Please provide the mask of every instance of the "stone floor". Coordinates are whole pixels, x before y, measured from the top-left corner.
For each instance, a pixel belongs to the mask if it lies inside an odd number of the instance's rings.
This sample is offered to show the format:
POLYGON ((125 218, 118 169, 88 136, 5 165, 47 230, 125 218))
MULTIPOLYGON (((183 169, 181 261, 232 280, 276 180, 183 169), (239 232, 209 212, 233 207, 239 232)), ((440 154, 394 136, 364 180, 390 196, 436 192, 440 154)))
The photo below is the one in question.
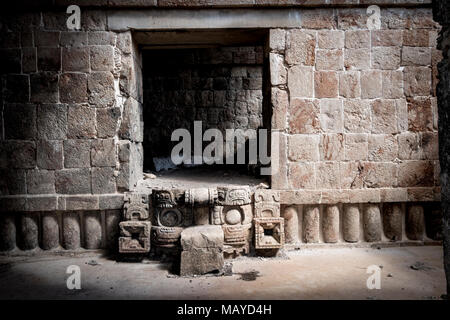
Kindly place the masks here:
POLYGON ((0 257, 0 299, 169 299, 439 299, 445 291, 445 279, 442 263, 442 248, 438 246, 423 246, 374 249, 366 248, 343 248, 307 249, 288 252, 281 258, 240 258, 232 262, 232 276, 206 276, 191 278, 181 278, 168 273, 168 265, 152 261, 141 263, 116 262, 105 257, 100 252, 89 252, 58 255, 36 255, 28 257, 0 257), (81 290, 68 290, 66 286, 66 270, 69 265, 78 265, 81 270, 81 290), (370 265, 381 265, 381 290, 368 290, 365 284, 369 275, 365 272, 370 265))

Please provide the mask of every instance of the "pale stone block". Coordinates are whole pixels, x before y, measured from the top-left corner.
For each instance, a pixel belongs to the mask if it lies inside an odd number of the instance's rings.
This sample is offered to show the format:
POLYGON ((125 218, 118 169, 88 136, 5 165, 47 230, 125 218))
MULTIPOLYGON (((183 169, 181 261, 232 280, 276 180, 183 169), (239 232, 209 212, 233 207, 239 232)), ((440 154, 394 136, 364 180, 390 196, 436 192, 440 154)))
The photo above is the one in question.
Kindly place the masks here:
POLYGON ((344 206, 343 221, 343 236, 345 241, 350 242, 358 242, 360 235, 360 213, 359 206, 354 204, 348 204, 344 206))
POLYGON ((324 50, 320 49, 316 51, 316 70, 332 70, 339 71, 343 69, 344 65, 343 51, 339 49, 335 50, 324 50))
POLYGON ((318 47, 322 49, 340 49, 344 47, 344 32, 339 30, 320 30, 322 31, 318 31, 318 47))
POLYGON ((353 133, 361 133, 366 132, 366 133, 371 131, 371 117, 370 119, 371 111, 370 104, 369 100, 359 100, 347 99, 343 101, 344 105, 344 127, 346 132, 353 133))
POLYGON ((289 137, 288 143, 289 147, 289 151, 288 156, 290 161, 318 161, 320 157, 319 156, 319 136, 315 135, 308 135, 298 134, 289 137))
POLYGON ((304 241, 307 243, 315 243, 319 242, 319 235, 320 231, 319 227, 320 219, 320 212, 318 206, 307 206, 304 208, 303 223, 304 228, 303 231, 304 241))
POLYGON ((372 134, 374 135, 369 135, 368 140, 368 161, 392 161, 396 159, 398 155, 398 145, 396 137, 392 135, 378 134, 372 134))
POLYGON ((345 46, 348 50, 349 49, 370 48, 371 38, 370 31, 368 30, 349 30, 345 32, 345 46))
POLYGON ((372 47, 371 64, 372 68, 376 69, 389 70, 395 70, 400 67, 401 57, 401 47, 372 47))
POLYGON ((332 206, 327 206, 324 212, 323 221, 323 226, 322 233, 323 231, 324 242, 329 243, 334 243, 338 242, 339 238, 339 207, 336 205, 330 205, 332 206))
POLYGON ((362 71, 360 76, 361 82, 361 98, 365 99, 369 99, 378 98, 382 97, 382 72, 378 70, 371 70, 369 71, 362 71))
POLYGON ((381 231, 382 231, 380 211, 378 204, 367 204, 364 208, 363 222, 364 226, 364 230, 365 240, 368 242, 376 242, 381 241, 381 231))
POLYGON ((360 73, 358 72, 344 72, 339 74, 339 95, 346 98, 359 98, 361 95, 360 77, 360 73))
POLYGON ((339 89, 338 80, 338 76, 336 72, 332 71, 319 71, 314 73, 314 93, 316 98, 337 98, 339 89))
POLYGON ((288 177, 290 184, 291 188, 296 189, 315 189, 316 185, 316 180, 315 176, 314 163, 289 163, 289 173, 288 177))
POLYGON ((344 65, 347 70, 366 70, 370 68, 370 50, 368 49, 346 49, 344 53, 344 65))
POLYGON ((367 134, 360 134, 358 133, 354 134, 345 134, 345 160, 366 160, 368 157, 368 138, 367 134))
POLYGON ((324 132, 331 133, 343 133, 343 107, 342 100, 332 99, 324 99, 320 101, 320 119, 321 127, 324 132))
POLYGON ((315 32, 307 31, 298 29, 294 29, 289 31, 287 35, 286 48, 286 62, 290 65, 302 65, 313 66, 315 62, 315 53, 316 37, 315 32))
POLYGON ((320 113, 319 100, 311 100, 299 99, 295 98, 291 100, 290 104, 289 121, 289 133, 301 133, 305 134, 312 133, 320 133, 320 124, 319 117, 320 113))
POLYGON ((372 112, 372 133, 396 133, 398 132, 396 112, 396 106, 395 101, 391 100, 382 99, 378 99, 371 102, 372 112))
POLYGON ((320 160, 324 161, 337 160, 344 160, 344 138, 343 134, 325 134, 320 136, 320 142, 319 150, 320 154, 320 160))
POLYGON ((313 90, 314 80, 314 75, 313 71, 311 67, 294 66, 289 69, 288 74, 288 86, 290 94, 291 100, 292 98, 301 97, 312 98, 314 94, 314 88, 313 90))

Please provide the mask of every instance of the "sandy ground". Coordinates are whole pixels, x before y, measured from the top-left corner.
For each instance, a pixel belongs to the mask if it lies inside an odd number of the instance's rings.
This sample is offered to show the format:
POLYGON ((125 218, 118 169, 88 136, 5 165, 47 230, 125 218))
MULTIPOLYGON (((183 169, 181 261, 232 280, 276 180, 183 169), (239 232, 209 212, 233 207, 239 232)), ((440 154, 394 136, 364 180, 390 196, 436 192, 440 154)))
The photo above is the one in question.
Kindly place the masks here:
POLYGON ((445 292, 445 277, 442 264, 442 249, 439 245, 418 247, 384 248, 380 249, 352 248, 307 249, 289 252, 282 258, 242 258, 232 261, 232 276, 204 276, 192 278, 181 278, 169 273, 168 265, 153 261, 142 263, 117 262, 103 256, 98 252, 75 253, 62 255, 50 254, 27 257, 0 257, 0 299, 197 299, 405 299, 439 299, 445 292), (69 265, 78 265, 81 271, 81 290, 68 290, 66 284, 67 277, 66 270, 69 265), (377 265, 381 267, 381 289, 367 290, 366 282, 370 274, 366 273, 369 265, 377 265))

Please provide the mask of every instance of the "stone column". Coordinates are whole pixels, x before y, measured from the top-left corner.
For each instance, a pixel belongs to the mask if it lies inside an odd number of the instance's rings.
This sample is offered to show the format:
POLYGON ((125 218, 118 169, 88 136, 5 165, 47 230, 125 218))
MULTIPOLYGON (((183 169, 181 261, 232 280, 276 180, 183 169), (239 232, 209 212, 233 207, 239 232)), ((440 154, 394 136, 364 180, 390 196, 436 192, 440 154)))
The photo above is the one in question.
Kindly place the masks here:
POLYGON ((120 214, 121 214, 120 210, 107 210, 105 214, 106 226, 106 248, 107 248, 111 250, 115 250, 117 249, 119 230, 120 214))
POLYGON ((424 213, 423 206, 419 205, 410 205, 407 211, 405 225, 406 232, 406 236, 411 240, 423 240, 424 230, 424 213))
POLYGON ((298 213, 296 208, 292 206, 289 206, 284 209, 283 213, 283 217, 285 220, 285 242, 288 243, 298 243, 299 241, 299 234, 298 217, 298 213))
POLYGON ((349 204, 344 206, 343 223, 343 232, 344 240, 348 242, 358 242, 360 237, 360 212, 358 204, 349 204))
POLYGON ((25 213, 21 215, 20 232, 20 245, 22 250, 31 250, 36 248, 39 244, 39 236, 38 215, 35 213, 25 213))
POLYGON ((16 246, 16 235, 15 216, 12 214, 0 213, 0 251, 8 251, 13 250, 16 246))
POLYGON ((304 233, 304 241, 308 243, 315 243, 319 242, 319 225, 320 215, 319 206, 306 206, 305 208, 303 220, 304 230, 303 235, 304 233))
POLYGON ((386 237, 391 240, 398 241, 402 240, 402 205, 395 203, 385 203, 383 206, 383 220, 384 232, 386 237))
POLYGON ((379 206, 378 204, 366 204, 364 210, 364 215, 363 220, 365 241, 370 242, 376 242, 381 241, 381 233, 382 229, 381 222, 381 218, 379 206))
POLYGON ((58 247, 60 238, 59 237, 59 229, 60 231, 57 214, 53 213, 43 213, 42 218, 42 249, 47 250, 53 249, 58 247))
POLYGON ((78 212, 68 212, 63 214, 63 245, 66 250, 74 250, 80 248, 81 238, 80 218, 78 212))
POLYGON ((339 209, 337 205, 332 205, 326 207, 323 218, 323 235, 325 243, 334 243, 338 242, 339 238, 339 209))
POLYGON ((102 247, 102 229, 101 216, 100 212, 96 211, 91 211, 84 214, 84 247, 87 249, 98 249, 102 247))

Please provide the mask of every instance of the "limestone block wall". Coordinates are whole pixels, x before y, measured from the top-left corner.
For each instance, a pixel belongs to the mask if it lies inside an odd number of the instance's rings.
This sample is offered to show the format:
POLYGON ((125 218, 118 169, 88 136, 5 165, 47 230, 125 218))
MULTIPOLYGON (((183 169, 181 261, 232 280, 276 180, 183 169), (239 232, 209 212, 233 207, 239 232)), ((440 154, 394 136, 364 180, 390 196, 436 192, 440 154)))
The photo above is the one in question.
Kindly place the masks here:
MULTIPOLYGON (((436 87, 437 64, 442 56, 435 43, 440 26, 432 20, 431 9, 403 8, 381 10, 381 30, 369 30, 362 9, 317 10, 311 18, 303 16, 302 29, 270 29, 270 62, 273 112, 272 129, 280 132, 281 168, 278 174, 272 177, 272 189, 297 190, 296 198, 304 197, 305 201, 343 202, 424 201, 439 200, 440 196, 436 87)), ((285 192, 286 197, 294 197, 293 193, 285 192)))
POLYGON ((108 209, 120 209, 122 197, 119 193, 132 187, 136 180, 142 176, 142 143, 143 131, 141 73, 141 58, 129 32, 119 33, 107 31, 105 11, 82 11, 82 31, 68 31, 66 24, 67 14, 63 11, 41 12, 13 15, 3 12, 1 28, 1 81, 2 123, 0 151, 0 193, 2 197, 2 210, 47 211, 55 210, 108 209))

